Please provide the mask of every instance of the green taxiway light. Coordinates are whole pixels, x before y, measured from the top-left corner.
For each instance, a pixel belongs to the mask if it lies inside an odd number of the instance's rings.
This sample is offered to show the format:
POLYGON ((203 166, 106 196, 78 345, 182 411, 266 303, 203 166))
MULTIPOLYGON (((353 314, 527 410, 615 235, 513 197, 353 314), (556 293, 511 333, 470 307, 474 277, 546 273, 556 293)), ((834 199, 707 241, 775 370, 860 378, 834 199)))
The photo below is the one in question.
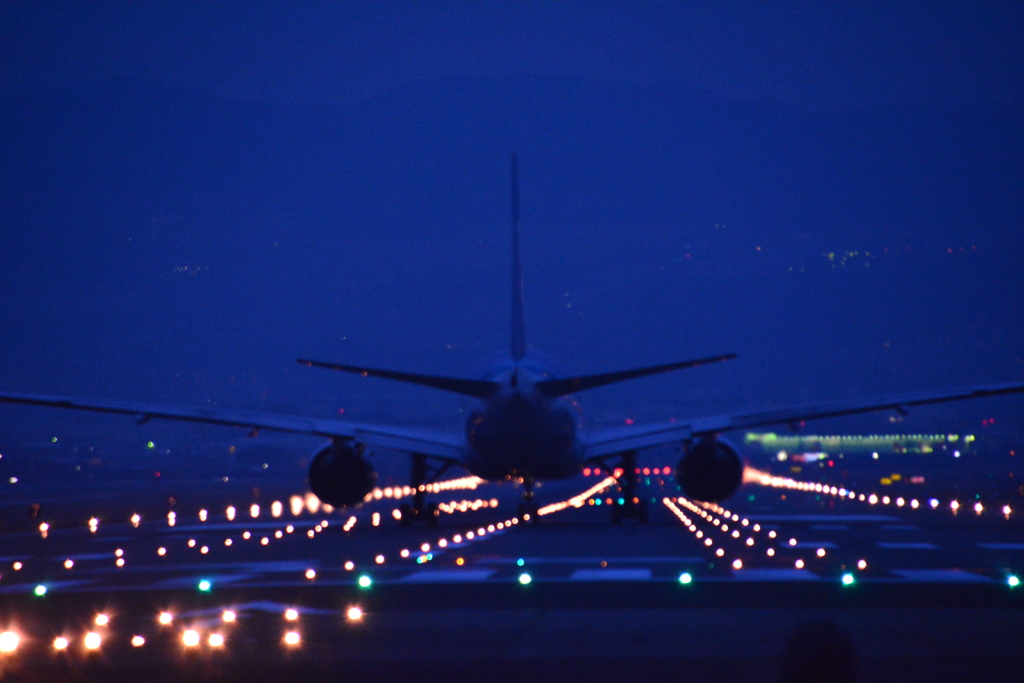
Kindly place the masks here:
POLYGON ((843 573, 841 580, 843 585, 848 586, 854 584, 855 580, 853 574, 849 573, 843 573))
POLYGON ((155 444, 153 441, 149 441, 147 444, 147 446, 150 450, 151 449, 155 448, 155 444))
POLYGON ((1007 577, 1007 583, 1009 587, 1014 588, 1020 585, 1020 579, 1015 575, 1011 575, 1007 577))
POLYGON ((34 594, 40 597, 45 595, 47 591, 47 587, 42 584, 38 584, 34 589, 34 594))
POLYGON ((528 573, 525 572, 520 575, 518 579, 519 583, 523 585, 529 585, 532 581, 532 576, 528 573))
POLYGON ((368 575, 364 574, 359 577, 357 583, 360 588, 369 588, 372 584, 372 578, 368 575))
POLYGON ((517 566, 521 567, 525 565, 525 561, 523 558, 519 558, 517 561, 517 566))
POLYGON ((692 575, 688 572, 683 572, 679 577, 679 583, 685 585, 692 583, 692 575))
POLYGON ((208 580, 203 579, 199 582, 197 586, 199 591, 205 592, 209 592, 212 587, 212 583, 208 580))

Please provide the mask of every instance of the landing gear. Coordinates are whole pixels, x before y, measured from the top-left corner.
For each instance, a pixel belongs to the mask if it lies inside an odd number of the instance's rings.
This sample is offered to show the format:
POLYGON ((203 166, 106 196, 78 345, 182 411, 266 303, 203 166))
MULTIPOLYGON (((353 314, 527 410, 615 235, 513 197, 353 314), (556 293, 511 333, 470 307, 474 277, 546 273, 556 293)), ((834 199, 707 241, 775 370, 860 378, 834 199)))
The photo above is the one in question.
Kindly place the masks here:
POLYGON ((641 524, 647 524, 649 520, 649 503, 637 494, 637 451, 628 451, 622 454, 618 468, 621 472, 617 478, 618 483, 621 490, 620 497, 613 501, 611 508, 611 524, 620 524, 625 519, 635 519, 641 524))
POLYGON ((530 477, 525 477, 521 480, 524 486, 523 501, 518 508, 518 517, 521 521, 536 524, 540 523, 539 509, 534 497, 534 480, 530 477))
POLYGON ((430 456, 413 453, 412 457, 411 470, 411 486, 414 490, 412 503, 404 503, 399 506, 399 524, 404 527, 409 527, 416 521, 425 522, 428 527, 438 526, 440 513, 437 503, 426 503, 426 490, 428 485, 433 483, 452 465, 453 461, 434 458, 440 464, 432 464, 430 456))

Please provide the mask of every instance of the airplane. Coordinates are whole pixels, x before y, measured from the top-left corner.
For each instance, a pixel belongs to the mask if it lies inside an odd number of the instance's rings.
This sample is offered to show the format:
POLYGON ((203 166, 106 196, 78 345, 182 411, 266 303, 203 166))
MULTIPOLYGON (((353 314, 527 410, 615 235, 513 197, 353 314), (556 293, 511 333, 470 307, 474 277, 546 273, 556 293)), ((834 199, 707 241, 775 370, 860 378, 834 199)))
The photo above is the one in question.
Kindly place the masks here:
POLYGON ((320 500, 338 508, 359 506, 374 489, 377 475, 367 457, 368 449, 381 448, 409 454, 413 502, 400 506, 400 523, 407 526, 418 520, 437 525, 438 507, 427 503, 425 488, 456 466, 486 481, 515 481, 525 489, 518 517, 539 522, 533 488, 538 481, 566 479, 581 475, 584 465, 600 466, 615 475, 622 494, 612 508, 612 523, 632 518, 643 524, 650 518, 646 501, 636 495, 636 461, 641 450, 667 445, 680 446, 682 454, 675 470, 677 482, 686 496, 699 501, 719 502, 730 498, 741 486, 744 465, 736 449, 721 433, 784 423, 795 429, 807 420, 891 409, 905 415, 912 406, 1024 392, 1024 382, 1009 383, 854 400, 830 404, 797 406, 760 412, 729 414, 658 423, 585 429, 574 393, 623 381, 730 360, 734 353, 607 373, 566 377, 555 376, 542 355, 528 349, 524 316, 517 156, 511 157, 512 263, 511 347, 509 357, 489 367, 480 379, 465 379, 396 371, 298 358, 299 364, 430 387, 471 397, 477 401, 461 433, 200 406, 171 406, 140 402, 0 392, 0 402, 35 405, 137 416, 139 424, 157 418, 248 428, 253 436, 263 429, 330 438, 311 462, 308 478, 309 488, 320 500))

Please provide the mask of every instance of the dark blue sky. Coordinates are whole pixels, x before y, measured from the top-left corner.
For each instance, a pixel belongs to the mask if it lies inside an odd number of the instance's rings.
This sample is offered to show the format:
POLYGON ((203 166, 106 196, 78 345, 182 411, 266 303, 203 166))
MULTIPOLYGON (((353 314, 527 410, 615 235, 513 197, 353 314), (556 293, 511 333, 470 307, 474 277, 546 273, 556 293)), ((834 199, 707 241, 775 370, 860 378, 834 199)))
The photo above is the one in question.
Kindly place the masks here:
MULTIPOLYGON (((25 4, 0 5, 0 386, 17 390, 309 410, 360 416, 438 415, 460 404, 435 392, 299 368, 295 355, 471 377, 508 345, 508 154, 518 149, 521 165, 528 336, 570 370, 586 373, 736 350, 739 361, 597 391, 585 398, 596 414, 656 417, 1022 378, 1024 354, 1024 20, 1021 4, 905 5, 529 4, 25 4)), ((1019 400, 1009 399, 952 412, 926 413, 918 427, 955 414, 971 420, 994 409, 1019 413, 1019 400)))

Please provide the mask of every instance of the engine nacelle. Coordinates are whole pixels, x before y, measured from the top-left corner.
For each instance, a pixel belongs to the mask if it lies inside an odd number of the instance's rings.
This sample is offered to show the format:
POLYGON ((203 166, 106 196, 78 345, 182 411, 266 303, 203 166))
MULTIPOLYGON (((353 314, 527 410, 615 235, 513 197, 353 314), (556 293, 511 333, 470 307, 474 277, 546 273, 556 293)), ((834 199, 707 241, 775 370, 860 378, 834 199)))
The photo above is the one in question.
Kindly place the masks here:
POLYGON ((361 455, 363 448, 362 444, 356 444, 355 449, 351 443, 339 440, 319 451, 311 463, 308 478, 311 491, 322 501, 338 508, 354 506, 362 502, 367 494, 373 490, 376 480, 376 473, 368 462, 361 455))
POLYGON ((716 439, 700 439, 694 442, 684 444, 684 454, 677 466, 677 481, 687 497, 704 502, 720 502, 734 495, 742 483, 743 464, 735 448, 727 442, 716 439))

